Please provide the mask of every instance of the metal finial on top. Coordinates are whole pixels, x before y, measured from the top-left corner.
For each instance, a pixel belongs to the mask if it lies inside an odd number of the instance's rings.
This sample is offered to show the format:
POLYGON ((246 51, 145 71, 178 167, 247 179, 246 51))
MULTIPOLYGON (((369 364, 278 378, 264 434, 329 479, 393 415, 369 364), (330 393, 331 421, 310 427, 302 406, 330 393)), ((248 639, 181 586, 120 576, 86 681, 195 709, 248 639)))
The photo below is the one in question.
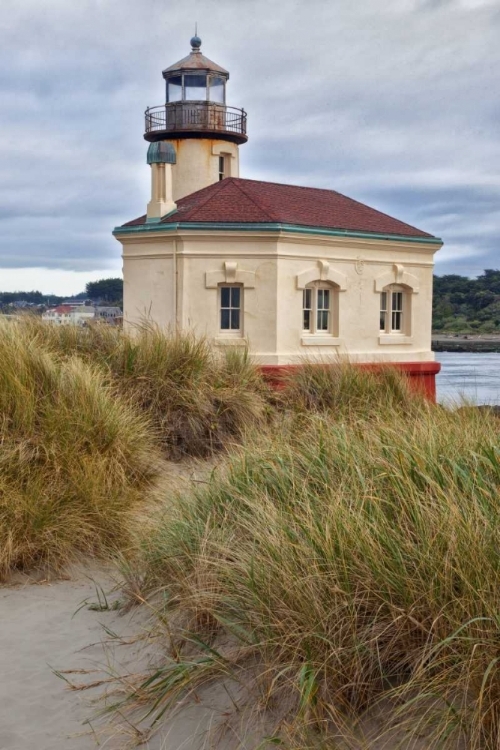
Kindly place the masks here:
POLYGON ((191 39, 190 41, 192 49, 193 52, 199 51, 202 43, 202 41, 197 32, 197 21, 195 24, 195 34, 191 39))

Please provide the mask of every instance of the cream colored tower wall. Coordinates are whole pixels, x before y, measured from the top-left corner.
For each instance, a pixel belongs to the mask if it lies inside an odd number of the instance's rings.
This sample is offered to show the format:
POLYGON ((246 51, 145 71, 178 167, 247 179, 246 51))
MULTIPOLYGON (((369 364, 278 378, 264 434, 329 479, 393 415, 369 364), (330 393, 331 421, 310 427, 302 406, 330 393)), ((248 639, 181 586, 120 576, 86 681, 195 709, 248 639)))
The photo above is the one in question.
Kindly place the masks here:
POLYGON ((219 156, 224 155, 227 172, 224 177, 239 177, 239 153, 238 146, 230 141, 209 139, 184 138, 169 141, 174 146, 176 153, 176 164, 172 167, 173 185, 173 200, 176 201, 181 198, 219 181, 219 156))
POLYGON ((312 236, 306 238, 288 233, 278 236, 269 233, 192 231, 171 233, 162 237, 155 233, 121 237, 124 247, 124 316, 126 325, 135 324, 145 317, 164 327, 178 326, 178 330, 192 330, 207 337, 218 347, 248 344, 257 361, 263 364, 294 364, 309 358, 334 359, 344 354, 354 361, 429 361, 434 359, 431 347, 432 283, 433 255, 440 245, 312 236), (309 337, 302 332, 302 283, 329 278, 333 290, 338 288, 339 314, 338 336, 309 337), (411 327, 403 334, 382 335, 379 330, 380 290, 390 283, 402 283, 407 290, 411 309, 411 327), (243 333, 242 337, 220 330, 219 296, 221 283, 231 283, 231 278, 243 288, 243 333))
POLYGON ((125 240, 123 251, 123 269, 124 291, 123 305, 124 313, 124 328, 130 329, 147 321, 155 322, 163 328, 175 329, 176 304, 174 240, 153 241, 146 239, 139 242, 125 240))

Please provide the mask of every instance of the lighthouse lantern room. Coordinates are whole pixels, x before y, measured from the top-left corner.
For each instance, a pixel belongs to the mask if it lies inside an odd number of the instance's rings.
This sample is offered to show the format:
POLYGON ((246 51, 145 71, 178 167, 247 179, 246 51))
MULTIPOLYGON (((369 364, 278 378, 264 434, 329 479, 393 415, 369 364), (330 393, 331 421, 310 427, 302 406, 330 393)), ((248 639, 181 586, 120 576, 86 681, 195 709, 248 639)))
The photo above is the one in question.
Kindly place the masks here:
POLYGON ((145 139, 150 142, 167 141, 171 143, 176 153, 176 164, 173 170, 173 198, 176 200, 226 177, 239 177, 239 161, 238 146, 247 141, 247 116, 245 110, 226 105, 226 85, 229 78, 229 72, 203 55, 201 51, 202 40, 195 35, 191 40, 191 51, 189 55, 164 70, 163 74, 166 84, 166 104, 147 108, 145 114, 145 139))

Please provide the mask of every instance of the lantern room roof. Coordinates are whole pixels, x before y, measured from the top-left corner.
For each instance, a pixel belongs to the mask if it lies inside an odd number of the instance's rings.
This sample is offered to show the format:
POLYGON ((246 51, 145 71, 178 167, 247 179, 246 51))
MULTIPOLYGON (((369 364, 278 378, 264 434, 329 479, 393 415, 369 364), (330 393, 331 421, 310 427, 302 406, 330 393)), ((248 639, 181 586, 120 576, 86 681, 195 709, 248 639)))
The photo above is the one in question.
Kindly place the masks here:
POLYGON ((222 67, 203 55, 200 49, 201 41, 198 37, 194 37, 191 41, 192 47, 191 53, 176 63, 163 70, 163 76, 167 77, 176 72, 195 70, 194 71, 204 70, 212 72, 216 72, 228 78, 230 73, 222 67), (194 40, 196 40, 196 46, 192 45, 194 40))

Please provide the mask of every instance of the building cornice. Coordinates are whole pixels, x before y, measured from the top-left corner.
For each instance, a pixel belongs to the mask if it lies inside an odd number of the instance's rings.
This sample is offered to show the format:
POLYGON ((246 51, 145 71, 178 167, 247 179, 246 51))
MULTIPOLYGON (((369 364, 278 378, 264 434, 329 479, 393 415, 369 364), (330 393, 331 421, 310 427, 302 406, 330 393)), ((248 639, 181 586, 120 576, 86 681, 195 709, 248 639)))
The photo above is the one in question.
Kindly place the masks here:
POLYGON ((359 239, 433 246, 437 249, 443 245, 442 239, 435 237, 414 237, 405 235, 383 234, 348 230, 319 228, 280 223, 232 223, 210 222, 177 222, 168 224, 156 223, 116 227, 113 231, 113 235, 117 238, 143 235, 148 236, 162 234, 169 235, 175 232, 189 231, 218 232, 233 232, 238 233, 245 232, 302 235, 308 236, 359 239))

